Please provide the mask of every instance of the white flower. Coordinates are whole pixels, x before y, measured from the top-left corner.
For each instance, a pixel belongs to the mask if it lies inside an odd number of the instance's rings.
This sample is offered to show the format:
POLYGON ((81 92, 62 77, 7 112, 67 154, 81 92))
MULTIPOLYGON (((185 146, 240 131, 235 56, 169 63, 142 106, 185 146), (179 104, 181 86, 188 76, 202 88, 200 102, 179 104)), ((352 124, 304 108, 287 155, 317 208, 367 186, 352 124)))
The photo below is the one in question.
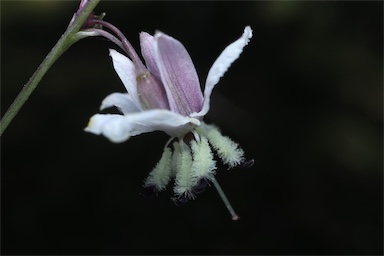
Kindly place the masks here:
MULTIPOLYGON (((154 36, 144 32, 140 33, 140 42, 142 55, 146 65, 143 64, 137 54, 128 43, 125 49, 130 59, 114 50, 110 50, 114 68, 125 86, 127 93, 112 93, 104 99, 101 105, 101 110, 114 106, 118 108, 122 114, 97 114, 92 116, 85 131, 99 135, 103 135, 113 142, 117 143, 126 141, 129 137, 152 131, 163 131, 172 137, 165 146, 163 154, 159 162, 145 181, 146 192, 155 192, 164 190, 171 179, 175 179, 174 191, 177 196, 173 199, 177 205, 193 197, 204 189, 208 181, 212 182, 220 192, 220 188, 214 177, 216 166, 211 147, 216 151, 220 159, 231 168, 244 163, 244 153, 237 143, 222 135, 216 127, 205 124, 202 120, 209 110, 210 106, 210 97, 214 87, 230 66, 240 55, 252 36, 252 30, 248 25, 239 39, 227 46, 213 64, 208 74, 203 94, 195 67, 185 47, 177 40, 161 32, 156 32, 154 36)), ((232 214, 234 219, 238 218, 232 209, 232 214)), ((230 204, 226 202, 227 207, 231 210, 230 204)))

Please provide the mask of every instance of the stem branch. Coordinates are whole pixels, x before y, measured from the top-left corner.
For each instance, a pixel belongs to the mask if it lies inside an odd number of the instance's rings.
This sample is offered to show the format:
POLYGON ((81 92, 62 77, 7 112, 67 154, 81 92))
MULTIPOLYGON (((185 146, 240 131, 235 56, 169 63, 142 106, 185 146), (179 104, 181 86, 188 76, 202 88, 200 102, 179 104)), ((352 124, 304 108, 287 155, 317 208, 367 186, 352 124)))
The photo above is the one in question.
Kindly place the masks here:
POLYGON ((64 52, 73 44, 83 37, 76 36, 76 34, 81 28, 85 21, 96 6, 101 0, 89 0, 82 10, 82 11, 77 14, 72 22, 56 44, 51 50, 28 81, 24 86, 9 108, 0 121, 0 137, 5 130, 27 100, 31 94, 35 89, 45 74, 49 69, 64 52))

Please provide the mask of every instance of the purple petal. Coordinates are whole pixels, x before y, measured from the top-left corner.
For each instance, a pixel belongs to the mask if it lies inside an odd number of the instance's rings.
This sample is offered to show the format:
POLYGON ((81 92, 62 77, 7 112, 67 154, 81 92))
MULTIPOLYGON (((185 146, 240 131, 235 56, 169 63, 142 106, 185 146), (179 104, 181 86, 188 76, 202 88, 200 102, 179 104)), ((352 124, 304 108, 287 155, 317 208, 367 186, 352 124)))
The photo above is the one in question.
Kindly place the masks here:
POLYGON ((147 68, 157 79, 161 80, 160 73, 155 60, 154 41, 154 37, 151 35, 145 32, 141 32, 140 35, 140 43, 142 55, 146 63, 147 68))
POLYGON ((119 76, 126 88, 137 108, 141 110, 144 109, 150 109, 154 108, 169 109, 168 99, 163 85, 160 80, 156 79, 152 74, 150 74, 144 66, 140 68, 134 65, 130 59, 114 50, 111 49, 110 52, 115 70, 119 76))
POLYGON ((159 69, 162 81, 166 90, 171 110, 186 116, 194 112, 200 111, 202 107, 203 98, 198 77, 193 63, 185 47, 177 40, 161 32, 156 32, 154 37, 155 41, 155 51, 156 63, 159 69))

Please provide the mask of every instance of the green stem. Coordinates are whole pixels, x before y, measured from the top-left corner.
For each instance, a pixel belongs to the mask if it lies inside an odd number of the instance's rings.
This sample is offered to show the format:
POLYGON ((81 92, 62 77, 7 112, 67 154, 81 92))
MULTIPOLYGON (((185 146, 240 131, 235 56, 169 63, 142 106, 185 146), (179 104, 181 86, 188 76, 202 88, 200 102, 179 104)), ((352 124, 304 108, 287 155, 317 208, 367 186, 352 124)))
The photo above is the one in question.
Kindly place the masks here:
POLYGON ((48 54, 31 77, 30 78, 11 105, 0 121, 0 137, 5 130, 27 100, 31 94, 35 89, 45 74, 49 69, 64 52, 73 44, 82 38, 85 38, 76 34, 81 28, 85 21, 96 6, 101 0, 89 0, 82 11, 78 15, 69 26, 56 44, 48 54))

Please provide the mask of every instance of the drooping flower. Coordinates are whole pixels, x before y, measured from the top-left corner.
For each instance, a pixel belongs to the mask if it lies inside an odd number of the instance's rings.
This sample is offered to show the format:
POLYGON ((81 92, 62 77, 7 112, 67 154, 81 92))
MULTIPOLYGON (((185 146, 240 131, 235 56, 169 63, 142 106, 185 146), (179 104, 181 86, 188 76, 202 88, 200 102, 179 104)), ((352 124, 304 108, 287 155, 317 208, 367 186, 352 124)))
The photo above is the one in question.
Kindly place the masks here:
POLYGON ((85 131, 104 136, 114 143, 124 142, 132 136, 154 131, 162 131, 168 134, 171 138, 165 145, 161 159, 144 182, 145 193, 156 193, 165 189, 171 180, 175 180, 173 189, 175 194, 173 199, 176 204, 182 204, 195 196, 204 190, 208 182, 212 182, 218 190, 234 219, 238 218, 225 196, 215 178, 216 164, 212 150, 216 151, 219 158, 230 168, 240 165, 247 165, 244 156, 244 152, 239 145, 226 136, 223 136, 217 127, 204 123, 203 119, 210 107, 210 97, 214 87, 230 66, 240 55, 252 36, 252 31, 249 26, 245 27, 242 36, 225 48, 210 69, 205 83, 204 92, 202 92, 197 73, 190 56, 182 43, 167 34, 157 31, 154 36, 144 32, 140 33, 141 52, 145 62, 145 66, 130 44, 116 28, 100 20, 99 24, 106 26, 115 32, 119 39, 98 29, 100 35, 107 37, 124 49, 129 58, 115 50, 110 51, 114 68, 126 88, 127 93, 112 93, 103 100, 100 109, 103 110, 109 107, 117 107, 122 114, 96 114, 92 116, 85 131))

